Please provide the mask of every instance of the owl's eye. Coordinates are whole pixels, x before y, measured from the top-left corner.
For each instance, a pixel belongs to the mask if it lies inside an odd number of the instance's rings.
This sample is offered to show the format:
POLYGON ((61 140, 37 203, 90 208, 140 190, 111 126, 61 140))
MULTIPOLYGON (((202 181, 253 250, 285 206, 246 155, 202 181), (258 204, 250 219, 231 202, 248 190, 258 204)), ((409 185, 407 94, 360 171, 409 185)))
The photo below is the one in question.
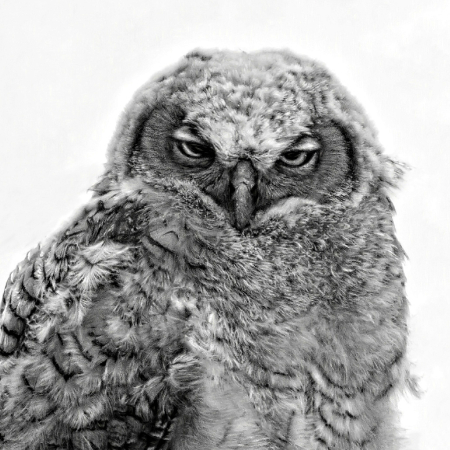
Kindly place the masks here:
POLYGON ((304 166, 313 161, 318 153, 321 147, 319 142, 315 139, 309 136, 303 137, 292 146, 284 153, 280 156, 279 161, 284 165, 294 167, 299 167, 304 166))
POLYGON ((199 137, 197 133, 187 126, 183 126, 175 131, 173 135, 173 155, 178 162, 179 163, 186 166, 197 167, 208 167, 214 160, 215 154, 214 149, 199 137))
POLYGON ((209 147, 202 145, 198 143, 185 141, 178 141, 177 144, 178 151, 184 156, 189 158, 200 159, 205 158, 209 158, 213 156, 213 153, 209 147))
POLYGON ((181 165, 199 169, 208 167, 213 163, 215 155, 214 150, 209 146, 202 143, 183 140, 175 140, 173 144, 173 149, 172 153, 175 160, 181 165))

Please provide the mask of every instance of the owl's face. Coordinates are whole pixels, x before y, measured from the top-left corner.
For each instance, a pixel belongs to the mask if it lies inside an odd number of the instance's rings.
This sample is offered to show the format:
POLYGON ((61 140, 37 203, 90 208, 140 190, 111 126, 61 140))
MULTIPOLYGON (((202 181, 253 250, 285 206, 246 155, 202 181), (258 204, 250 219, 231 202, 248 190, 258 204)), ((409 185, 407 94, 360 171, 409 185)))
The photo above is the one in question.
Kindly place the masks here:
MULTIPOLYGON (((294 197, 320 203, 328 203, 354 190, 360 184, 356 178, 356 168, 364 164, 360 155, 356 155, 354 131, 350 130, 343 114, 333 111, 333 104, 342 92, 337 93, 331 76, 322 68, 309 61, 300 60, 283 53, 266 52, 255 54, 218 53, 214 55, 192 55, 175 71, 158 79, 140 93, 140 108, 133 119, 133 137, 126 160, 128 176, 139 177, 147 181, 169 178, 193 182, 225 211, 232 225, 239 230, 245 229, 257 212, 269 208, 281 200, 294 197)), ((345 112, 347 105, 345 98, 339 98, 340 105, 345 112)), ((355 106, 351 113, 360 114, 355 106)))

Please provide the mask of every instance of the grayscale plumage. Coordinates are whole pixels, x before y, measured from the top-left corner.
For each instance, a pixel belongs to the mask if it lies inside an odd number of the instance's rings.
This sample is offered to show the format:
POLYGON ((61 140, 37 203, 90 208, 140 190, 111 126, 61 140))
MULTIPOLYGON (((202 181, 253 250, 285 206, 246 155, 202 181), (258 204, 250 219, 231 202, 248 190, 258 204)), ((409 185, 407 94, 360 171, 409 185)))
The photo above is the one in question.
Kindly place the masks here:
POLYGON ((168 449, 173 450, 242 449, 398 449, 400 444, 395 399, 398 392, 412 384, 405 355, 407 336, 407 301, 404 294, 403 251, 395 236, 389 191, 401 179, 402 168, 382 153, 374 132, 362 109, 327 70, 313 61, 284 52, 268 51, 256 53, 194 52, 140 89, 126 110, 110 147, 106 171, 93 189, 92 199, 60 232, 27 256, 10 277, 3 297, 0 334, 0 448, 6 450, 168 449))

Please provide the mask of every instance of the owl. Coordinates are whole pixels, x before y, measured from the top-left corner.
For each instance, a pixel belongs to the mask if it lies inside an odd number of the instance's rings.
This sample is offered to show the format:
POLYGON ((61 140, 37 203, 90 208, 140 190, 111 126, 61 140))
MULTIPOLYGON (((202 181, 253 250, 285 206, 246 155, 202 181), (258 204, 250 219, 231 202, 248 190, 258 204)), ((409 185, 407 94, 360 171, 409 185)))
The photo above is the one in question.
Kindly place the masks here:
POLYGON ((397 393, 413 385, 406 356, 408 307, 404 289, 403 250, 395 236, 389 192, 401 180, 403 168, 382 152, 375 133, 363 110, 326 68, 312 60, 284 51, 239 52, 195 51, 142 87, 125 110, 109 149, 106 170, 92 189, 92 199, 57 233, 27 256, 8 279, 2 302, 0 326, 0 447, 4 450, 244 450, 398 449, 401 441, 395 400, 397 393))

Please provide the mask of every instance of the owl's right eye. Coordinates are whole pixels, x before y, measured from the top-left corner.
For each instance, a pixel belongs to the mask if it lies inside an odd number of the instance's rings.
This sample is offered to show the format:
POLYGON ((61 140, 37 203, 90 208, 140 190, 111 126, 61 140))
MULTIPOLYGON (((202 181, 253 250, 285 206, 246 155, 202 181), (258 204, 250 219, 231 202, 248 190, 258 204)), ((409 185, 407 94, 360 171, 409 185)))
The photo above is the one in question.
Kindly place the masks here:
POLYGON ((209 158, 213 156, 213 152, 209 147, 202 145, 198 143, 185 141, 178 141, 176 144, 179 152, 184 156, 190 158, 198 159, 205 158, 209 158))
POLYGON ((203 143, 184 140, 179 140, 175 139, 173 142, 172 151, 173 157, 176 162, 184 166, 195 168, 204 168, 208 167, 213 163, 215 156, 214 150, 209 146, 203 143))
POLYGON ((178 163, 186 166, 197 167, 207 167, 214 161, 215 155, 214 149, 209 145, 193 130, 187 126, 183 126, 175 131, 172 137, 172 152, 173 156, 178 163))

